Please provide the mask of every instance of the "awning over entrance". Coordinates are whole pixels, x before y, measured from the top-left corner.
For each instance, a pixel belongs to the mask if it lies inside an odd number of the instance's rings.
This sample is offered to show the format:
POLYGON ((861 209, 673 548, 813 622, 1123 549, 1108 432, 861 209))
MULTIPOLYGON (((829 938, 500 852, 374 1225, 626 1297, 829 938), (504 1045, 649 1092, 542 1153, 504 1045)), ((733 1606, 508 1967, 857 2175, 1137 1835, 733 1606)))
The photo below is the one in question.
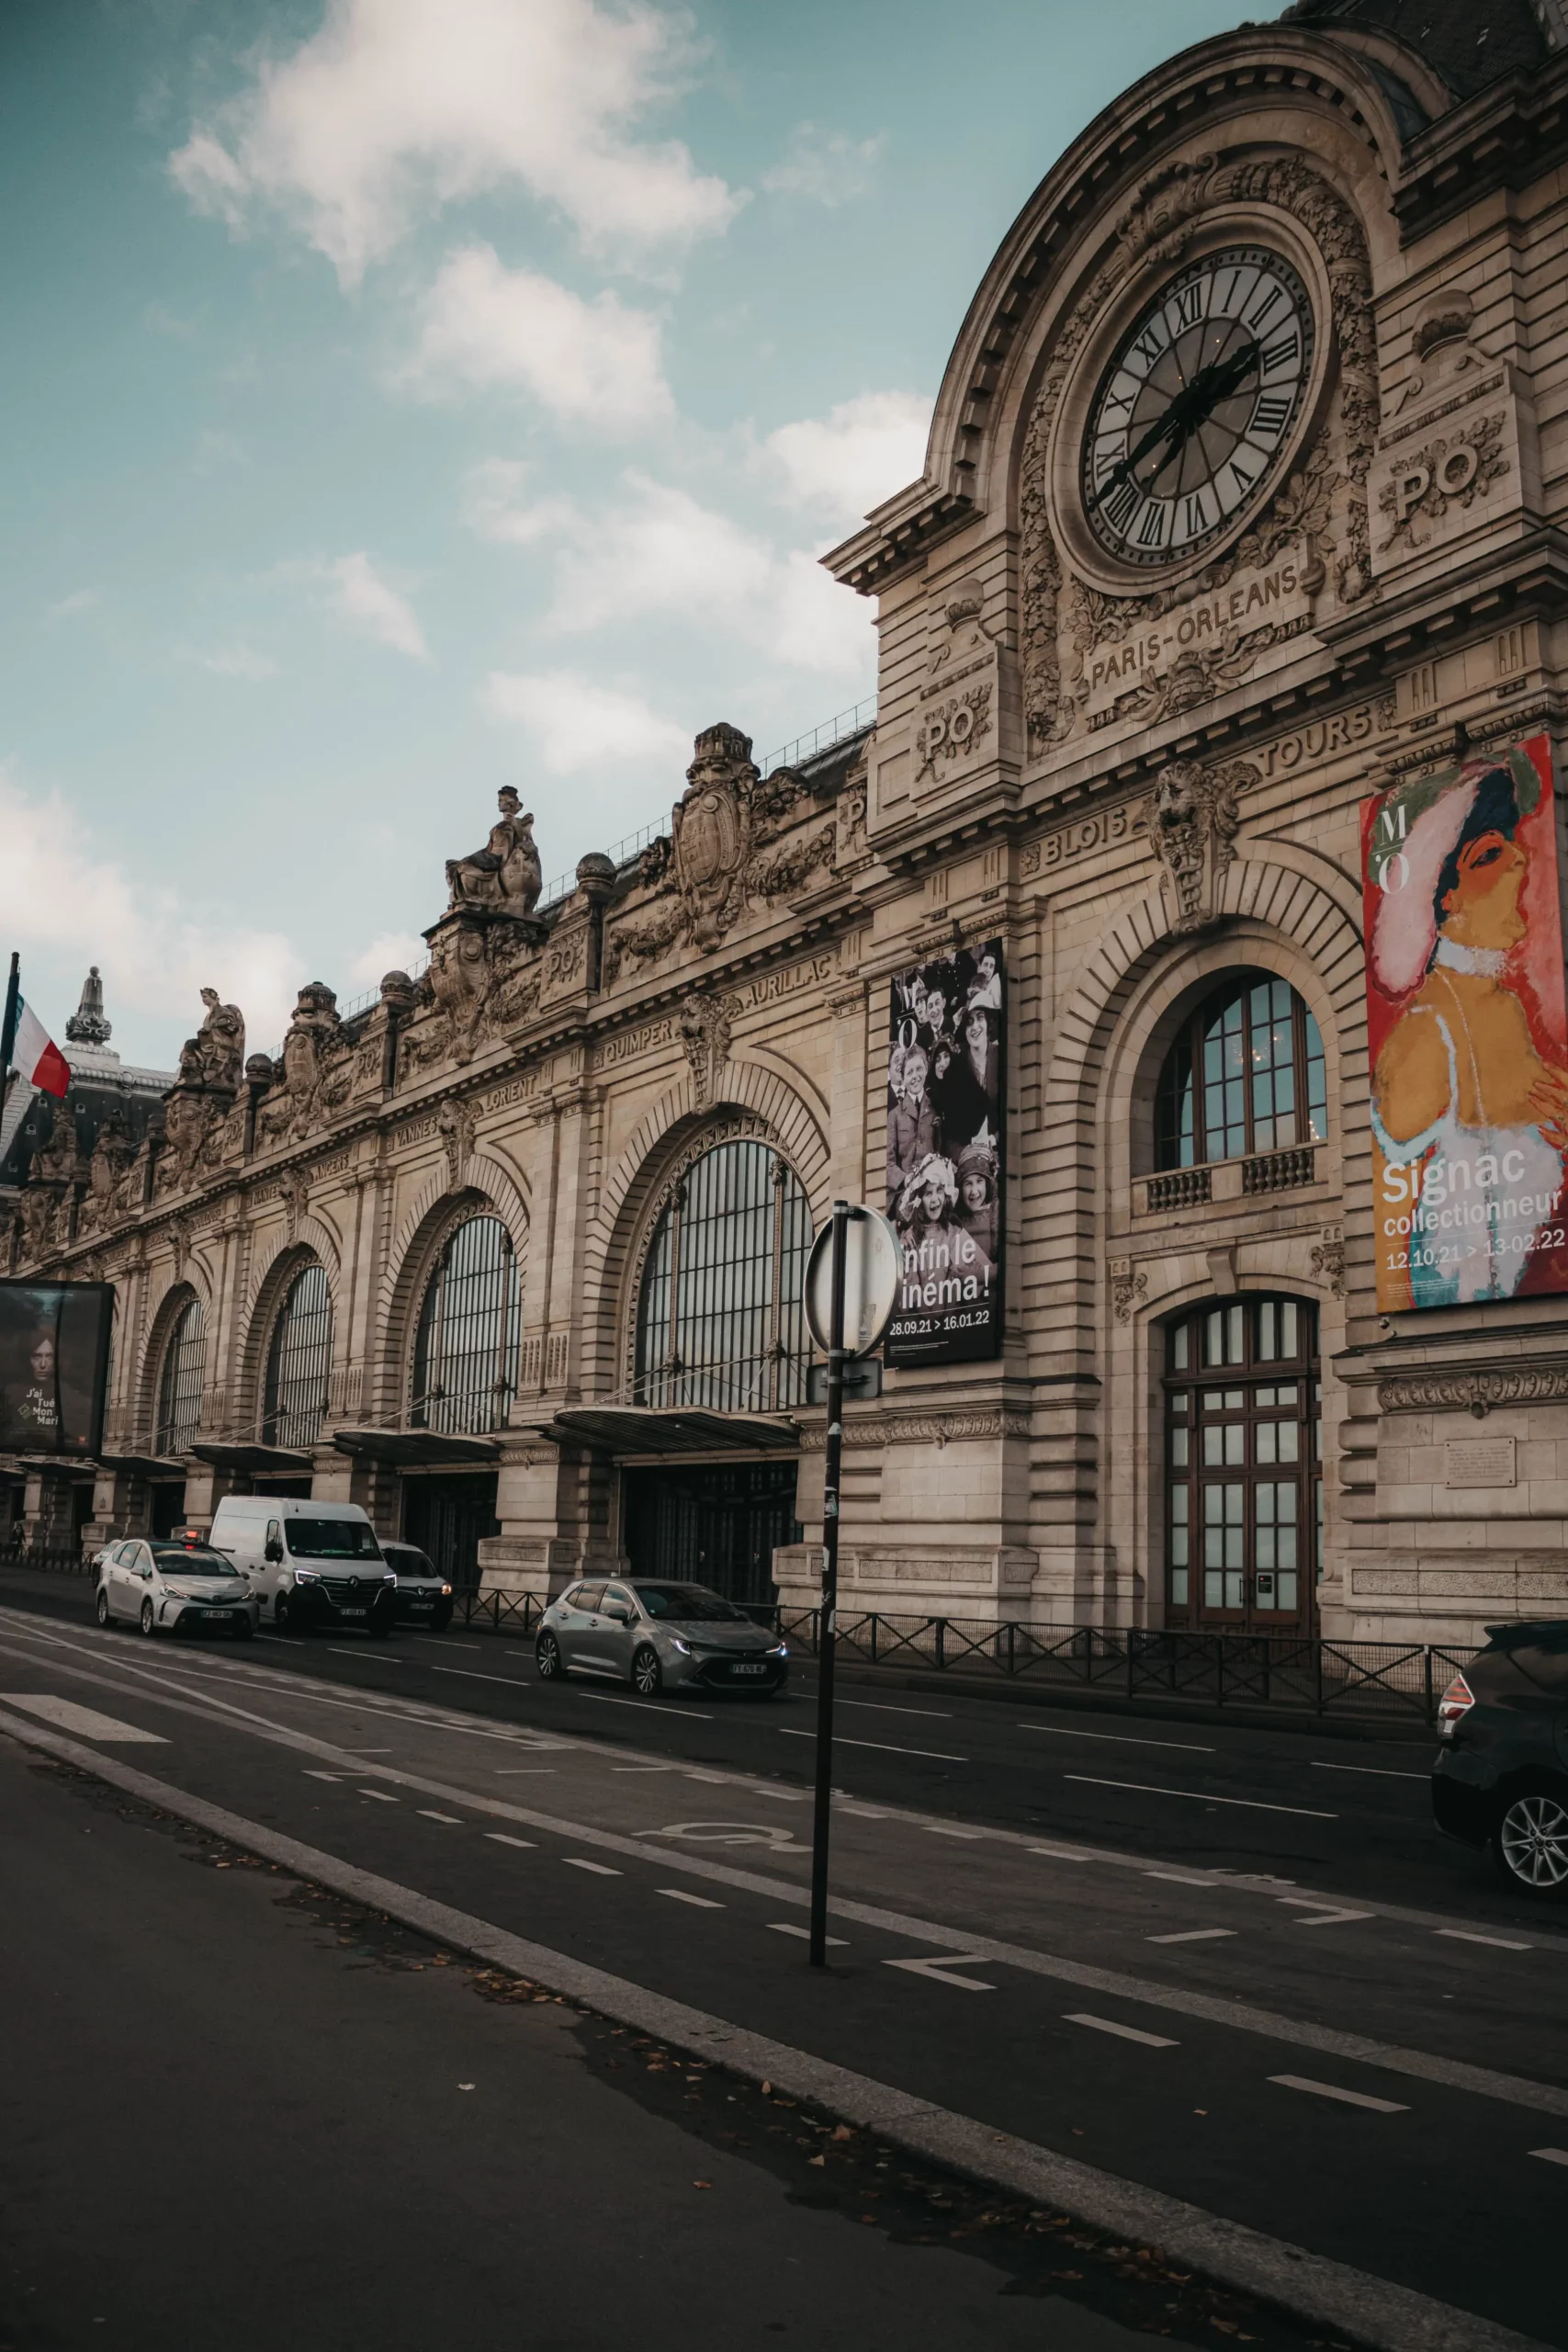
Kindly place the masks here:
POLYGON ((131 1452, 114 1453, 106 1453, 99 1457, 100 1465, 107 1470, 156 1477, 185 1478, 188 1466, 184 1459, 131 1452))
POLYGON ((795 1453, 798 1446, 798 1430, 792 1420, 735 1415, 694 1408, 572 1408, 558 1412, 549 1422, 537 1424, 540 1433, 559 1441, 595 1447, 619 1456, 675 1456, 720 1452, 795 1453))
POLYGON ((244 1475, 284 1475, 293 1476, 310 1476, 313 1467, 312 1458, 308 1453, 258 1443, 200 1442, 192 1444, 191 1453, 209 1465, 244 1475))
POLYGON ((381 1461, 394 1466, 412 1468, 488 1468, 499 1460, 500 1448, 497 1441, 486 1437, 421 1430, 396 1430, 369 1428, 334 1431, 333 1442, 337 1449, 355 1458, 381 1461))

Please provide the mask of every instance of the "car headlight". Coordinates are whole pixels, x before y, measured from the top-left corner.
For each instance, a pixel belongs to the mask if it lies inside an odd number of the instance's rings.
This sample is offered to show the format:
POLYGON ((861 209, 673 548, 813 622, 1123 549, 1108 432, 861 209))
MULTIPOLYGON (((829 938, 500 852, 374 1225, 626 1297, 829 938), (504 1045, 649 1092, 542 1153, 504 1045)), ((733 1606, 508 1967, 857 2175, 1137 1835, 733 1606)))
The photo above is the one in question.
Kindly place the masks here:
POLYGON ((787 1657, 788 1654, 787 1645, 781 1642, 775 1645, 767 1653, 770 1657, 787 1657))
POLYGON ((453 1588, 449 1583, 444 1583, 441 1587, 441 1593, 443 1597, 452 1597, 453 1588))
POLYGON ((389 1584, 395 1586, 398 1580, 395 1571, 389 1570, 383 1577, 382 1581, 384 1585, 389 1584))
POLYGON ((677 1634, 670 1634, 670 1639, 673 1647, 683 1655, 690 1656, 694 1655, 693 1645, 677 1634))
POLYGON ((296 1582, 310 1582, 320 1581, 321 1572, 314 1569, 296 1566, 293 1571, 296 1582))

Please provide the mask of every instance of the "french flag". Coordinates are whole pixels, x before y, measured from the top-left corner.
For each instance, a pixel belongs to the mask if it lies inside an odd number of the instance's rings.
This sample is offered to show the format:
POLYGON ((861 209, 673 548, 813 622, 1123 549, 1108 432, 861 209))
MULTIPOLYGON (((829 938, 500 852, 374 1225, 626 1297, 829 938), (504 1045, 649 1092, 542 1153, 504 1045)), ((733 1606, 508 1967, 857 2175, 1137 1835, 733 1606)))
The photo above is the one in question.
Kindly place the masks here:
POLYGON ((17 1026, 11 1063, 23 1080, 35 1089, 62 1100, 69 1092, 72 1076, 67 1061, 28 1005, 18 996, 17 1002, 17 1026))

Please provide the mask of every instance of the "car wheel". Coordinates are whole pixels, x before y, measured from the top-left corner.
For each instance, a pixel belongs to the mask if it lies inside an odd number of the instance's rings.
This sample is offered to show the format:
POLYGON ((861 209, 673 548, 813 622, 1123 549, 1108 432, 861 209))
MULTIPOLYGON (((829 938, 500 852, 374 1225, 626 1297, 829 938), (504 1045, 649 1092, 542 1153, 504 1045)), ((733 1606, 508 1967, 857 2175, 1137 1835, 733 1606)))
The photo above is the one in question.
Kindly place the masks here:
POLYGON ((273 1620, 276 1629, 281 1633, 290 1630, 289 1615, 286 1595, 280 1590, 275 1597, 273 1605, 274 1612, 273 1620))
POLYGON ((111 1617, 107 1589, 101 1585, 97 1590, 96 1605, 96 1622, 100 1627, 107 1627, 110 1624, 111 1617))
POLYGON ((144 1636, 152 1637, 155 1628, 155 1615, 152 1599, 144 1599, 140 1614, 140 1630, 144 1636))
POLYGON ((642 1697, 649 1698, 659 1695, 662 1687, 662 1668, 657 1653, 650 1645, 643 1645, 637 1648, 632 1658, 630 1678, 632 1686, 642 1697))
POLYGON ((1500 1815, 1491 1841, 1495 1863, 1506 1881, 1518 1891, 1540 1898, 1568 1896, 1568 1805, 1563 1795, 1541 1788, 1516 1794, 1500 1815))
POLYGON ((552 1633, 545 1632, 538 1636, 536 1645, 536 1666, 539 1679, 550 1682, 562 1677, 565 1669, 558 1640, 552 1633))

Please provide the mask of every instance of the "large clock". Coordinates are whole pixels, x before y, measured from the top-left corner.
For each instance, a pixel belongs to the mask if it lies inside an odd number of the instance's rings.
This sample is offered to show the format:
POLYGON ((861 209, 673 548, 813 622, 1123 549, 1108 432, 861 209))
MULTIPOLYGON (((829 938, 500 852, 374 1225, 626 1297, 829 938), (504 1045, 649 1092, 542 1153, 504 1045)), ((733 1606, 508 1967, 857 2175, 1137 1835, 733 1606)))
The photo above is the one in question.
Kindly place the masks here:
POLYGON ((1083 514, 1100 545, 1121 562, 1147 569, 1179 564, 1219 537, 1265 494, 1286 456, 1307 392, 1315 343, 1311 299, 1297 271, 1277 253, 1244 245, 1210 254, 1169 281, 1137 318, 1101 375, 1092 403, 1081 454, 1080 493, 1083 514))

